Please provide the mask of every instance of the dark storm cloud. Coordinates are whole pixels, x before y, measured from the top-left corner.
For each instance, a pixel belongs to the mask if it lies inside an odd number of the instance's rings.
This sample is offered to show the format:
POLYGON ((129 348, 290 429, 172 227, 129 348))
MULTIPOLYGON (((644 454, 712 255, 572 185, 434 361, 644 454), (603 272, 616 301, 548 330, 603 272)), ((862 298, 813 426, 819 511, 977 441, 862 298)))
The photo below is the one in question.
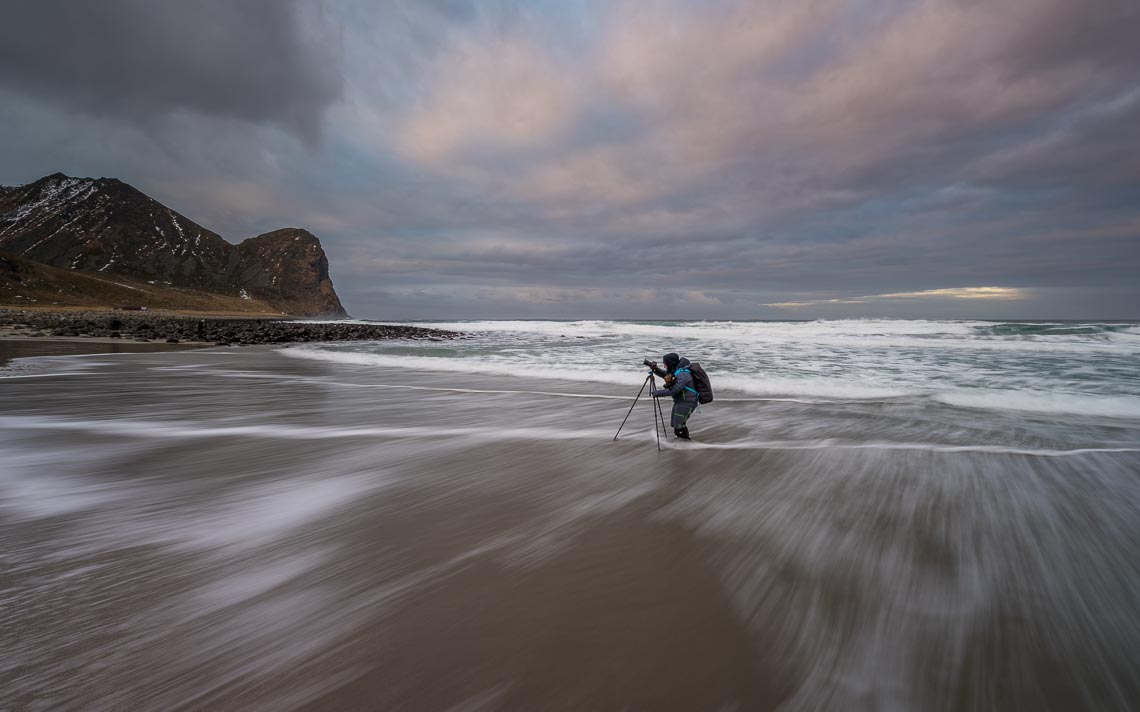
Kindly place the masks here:
POLYGON ((0 4, 0 85, 79 111, 145 123, 174 112, 185 111, 258 123, 276 123, 313 140, 318 132, 322 113, 342 91, 338 50, 320 30, 313 13, 302 19, 300 3, 284 0, 101 0, 92 3, 65 0, 6 0, 0 4))
POLYGON ((1024 73, 1035 73, 1048 66, 1069 63, 1091 63, 1098 67, 1127 72, 1140 61, 1140 44, 1135 41, 1135 29, 1140 20, 1140 6, 1130 0, 1092 0, 1079 3, 1051 3, 1039 5, 1046 11, 1034 13, 1027 17, 1025 31, 1017 35, 1008 47, 1005 58, 1011 68, 1024 73))

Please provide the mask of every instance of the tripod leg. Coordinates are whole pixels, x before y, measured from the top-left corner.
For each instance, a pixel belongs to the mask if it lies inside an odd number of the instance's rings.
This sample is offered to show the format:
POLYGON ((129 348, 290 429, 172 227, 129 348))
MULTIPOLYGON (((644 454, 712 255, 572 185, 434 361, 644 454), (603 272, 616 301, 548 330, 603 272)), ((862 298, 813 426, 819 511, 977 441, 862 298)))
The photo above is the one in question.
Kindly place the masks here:
MULTIPOLYGON (((657 451, 660 452, 661 431, 658 426, 658 424, 660 413, 659 404, 658 402, 658 407, 655 411, 654 417, 655 419, 655 432, 657 444, 657 451)), ((653 401, 657 401, 656 396, 653 401)), ((663 426, 663 422, 661 425, 663 426)))
MULTIPOLYGON (((659 421, 661 430, 665 435, 666 440, 668 440, 668 432, 661 408, 660 399, 655 397, 654 399, 657 411, 657 417, 654 422, 659 421)), ((656 386, 655 382, 651 382, 651 388, 656 391, 656 386)))
POLYGON ((634 401, 614 436, 613 441, 616 441, 621 430, 628 419, 646 386, 649 382, 649 376, 643 383, 634 401))
MULTIPOLYGON (((661 431, 659 428, 659 421, 661 413, 660 408, 660 404, 657 396, 653 396, 653 403, 655 427, 655 434, 657 442, 657 449, 660 453, 660 437, 661 431)), ((648 378, 651 384, 651 393, 656 390, 656 384, 652 372, 648 378)), ((661 427, 663 427, 664 423, 661 423, 661 427)))

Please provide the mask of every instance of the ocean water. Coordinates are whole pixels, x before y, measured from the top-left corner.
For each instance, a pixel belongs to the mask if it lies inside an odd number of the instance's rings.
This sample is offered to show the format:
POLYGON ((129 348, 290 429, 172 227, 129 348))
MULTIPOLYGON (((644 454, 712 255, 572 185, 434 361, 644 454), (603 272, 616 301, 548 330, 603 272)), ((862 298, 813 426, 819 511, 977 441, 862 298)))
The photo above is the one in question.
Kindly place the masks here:
POLYGON ((761 323, 514 322, 434 323, 466 333, 458 340, 304 345, 18 359, 0 372, 0 710, 597 710, 964 711, 1140 710, 1140 339, 1136 324, 873 321, 761 323), (693 442, 656 441, 652 401, 642 397, 618 439, 613 437, 645 377, 641 360, 672 349, 702 361, 718 395, 692 419, 693 442))
POLYGON ((351 364, 505 376, 523 379, 562 377, 627 387, 643 379, 639 369, 642 356, 659 361, 663 350, 675 351, 703 364, 726 397, 784 397, 815 402, 894 399, 927 400, 971 408, 1140 419, 1140 322, 1003 322, 882 320, 841 320, 801 322, 753 322, 477 321, 422 324, 471 334, 471 338, 447 343, 392 344, 383 342, 332 344, 292 350, 289 355, 351 364))

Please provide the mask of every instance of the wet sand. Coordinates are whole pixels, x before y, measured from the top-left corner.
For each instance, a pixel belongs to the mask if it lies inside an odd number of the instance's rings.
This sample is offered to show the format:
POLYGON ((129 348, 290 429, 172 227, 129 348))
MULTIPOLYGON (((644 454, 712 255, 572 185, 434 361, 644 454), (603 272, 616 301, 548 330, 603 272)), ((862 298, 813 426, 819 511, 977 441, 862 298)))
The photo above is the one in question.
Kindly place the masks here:
MULTIPOLYGON (((682 472, 671 483, 571 524, 556 524, 544 535, 573 537, 572 543, 544 542, 551 552, 520 552, 520 562, 501 561, 501 551, 477 555, 439 572, 438 580, 404 601, 399 613, 363 628, 335 657, 340 667, 361 660, 372 660, 372 668, 351 682, 314 700, 305 709, 449 709, 459 701, 481 701, 490 709, 640 710, 773 709, 789 692, 776 652, 758 646, 722 591, 715 571, 705 560, 706 550, 693 528, 654 519, 653 515, 684 487, 682 472)), ((442 523, 468 520, 472 509, 503 523, 517 518, 527 505, 463 498, 441 505, 431 519, 417 523, 401 516, 371 525, 373 541, 429 540, 439 536, 442 523)), ((467 452, 453 467, 505 462, 494 446, 467 452)), ((524 452, 525 458, 557 456, 537 448, 524 452)), ((554 466, 540 477, 575 476, 554 466)), ((542 481, 517 484, 523 490, 542 491, 542 481)), ((429 551, 423 553, 425 569, 437 558, 429 551)))
POLYGON ((1140 466, 1135 423, 1103 419, 1077 422, 898 402, 819 405, 726 397, 692 421, 696 444, 668 442, 656 453, 648 403, 636 410, 621 440, 609 441, 639 384, 635 372, 628 394, 602 384, 571 392, 566 382, 412 372, 297 360, 265 347, 47 360, 38 376, 0 380, 0 539, 4 540, 0 597, 0 708, 70 710, 1127 710, 1140 703, 1140 466))
POLYGON ((13 359, 30 358, 41 356, 55 356, 112 353, 147 353, 175 351, 213 346, 213 344, 191 342, 175 344, 134 342, 117 339, 92 337, 88 338, 36 338, 13 336, 0 338, 0 368, 8 366, 13 359))

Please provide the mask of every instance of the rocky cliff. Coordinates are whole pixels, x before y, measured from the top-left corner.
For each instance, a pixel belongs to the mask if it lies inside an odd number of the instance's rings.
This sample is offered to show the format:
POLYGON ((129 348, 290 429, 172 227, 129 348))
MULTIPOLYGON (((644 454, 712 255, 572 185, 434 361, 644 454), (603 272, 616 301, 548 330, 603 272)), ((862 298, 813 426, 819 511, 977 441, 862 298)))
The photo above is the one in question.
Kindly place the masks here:
POLYGON ((237 246, 239 257, 238 280, 251 294, 273 303, 291 303, 312 313, 330 313, 347 317, 334 290, 329 274, 328 260, 318 239, 306 230, 295 228, 286 228, 247 239, 237 246))
POLYGON ((347 317, 329 277, 328 261, 318 239, 307 231, 291 228, 260 235, 234 245, 120 180, 75 178, 56 173, 26 185, 0 189, 0 250, 57 268, 130 279, 157 285, 215 294, 266 304, 289 315, 347 317))

